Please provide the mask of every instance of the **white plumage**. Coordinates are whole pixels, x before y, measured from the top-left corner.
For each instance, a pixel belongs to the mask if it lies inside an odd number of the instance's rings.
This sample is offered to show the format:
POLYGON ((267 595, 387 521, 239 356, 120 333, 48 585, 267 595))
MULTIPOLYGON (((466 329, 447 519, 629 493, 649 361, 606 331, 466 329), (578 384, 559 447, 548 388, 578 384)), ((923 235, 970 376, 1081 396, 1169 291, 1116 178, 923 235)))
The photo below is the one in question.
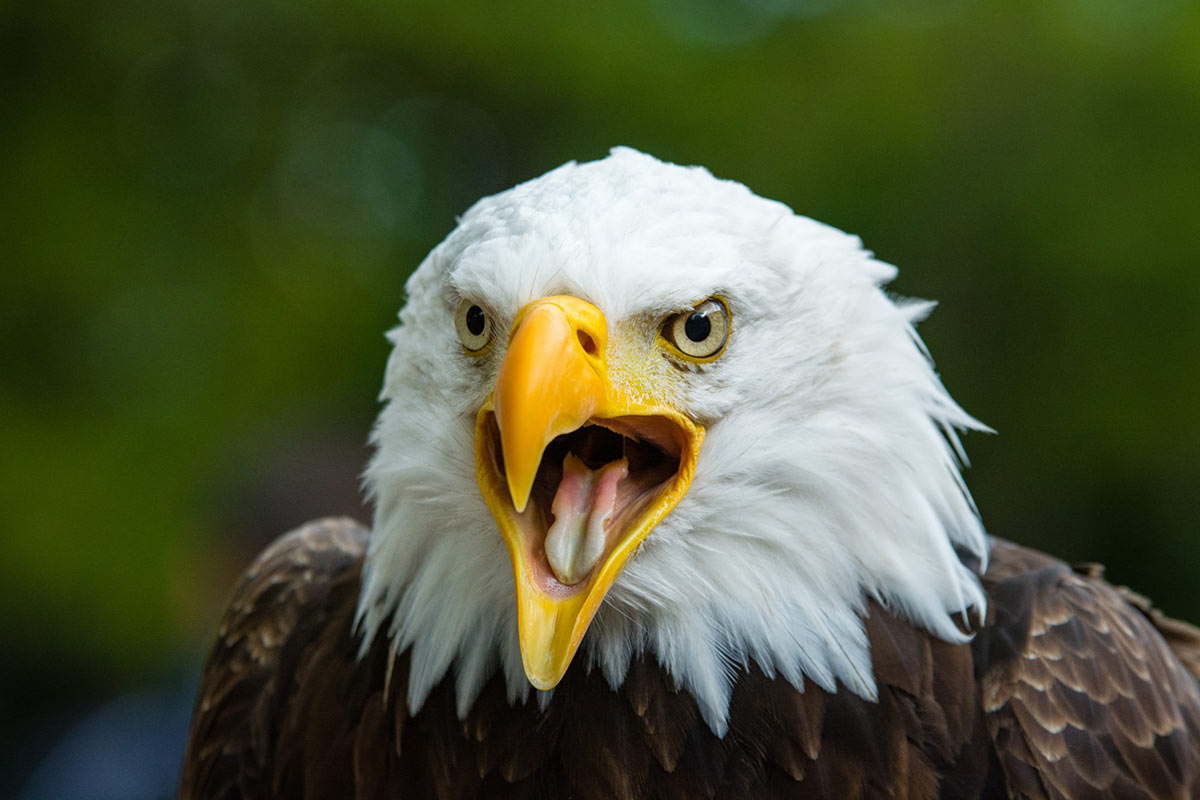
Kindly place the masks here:
POLYGON ((945 640, 964 638, 953 618, 985 604, 978 579, 960 563, 955 547, 985 560, 986 538, 960 475, 957 430, 984 429, 945 392, 913 327, 931 304, 890 299, 881 288, 896 272, 863 249, 858 239, 754 195, 745 186, 618 147, 603 161, 567 165, 474 205, 408 281, 408 303, 395 330, 367 482, 377 504, 358 615, 367 648, 376 636, 389 636, 396 651, 412 648, 407 703, 414 713, 453 664, 460 715, 465 715, 487 678, 503 669, 512 700, 530 693, 518 644, 513 570, 477 483, 473 439, 476 413, 492 392, 504 353, 503 334, 485 357, 464 357, 452 316, 462 297, 481 304, 502 333, 525 304, 548 295, 570 294, 595 304, 609 321, 609 370, 632 391, 671 405, 708 429, 693 483, 674 511, 653 529, 616 580, 584 639, 578 657, 618 686, 634 654, 651 652, 696 699, 708 724, 718 734, 725 732, 733 668, 752 662, 800 687, 803 676, 832 691, 836 680, 867 699, 876 692, 860 614, 871 597, 945 640), (732 322, 728 351, 712 364, 686 364, 661 353, 655 343, 663 318, 714 295, 727 301, 732 322))

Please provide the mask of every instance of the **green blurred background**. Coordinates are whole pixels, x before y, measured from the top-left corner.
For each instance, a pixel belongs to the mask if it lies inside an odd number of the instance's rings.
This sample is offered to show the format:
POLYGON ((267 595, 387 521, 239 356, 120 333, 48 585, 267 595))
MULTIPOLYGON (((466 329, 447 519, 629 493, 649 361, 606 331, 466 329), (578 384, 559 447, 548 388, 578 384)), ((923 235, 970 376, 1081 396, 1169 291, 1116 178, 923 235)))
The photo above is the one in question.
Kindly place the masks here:
POLYGON ((590 160, 623 143, 676 162, 703 164, 801 212, 858 234, 881 258, 902 267, 894 291, 942 301, 922 330, 950 392, 999 434, 968 436, 969 481, 990 531, 1076 559, 1106 561, 1111 577, 1152 595, 1168 612, 1200 621, 1200 419, 1200 4, 1186 0, 680 0, 577 2, 126 0, 11 0, 0 5, 0 742, 0 795, 44 796, 56 762, 88 769, 77 749, 140 731, 168 755, 141 755, 136 743, 100 759, 110 772, 84 781, 96 796, 157 797, 174 767, 197 665, 236 572, 269 537, 315 514, 363 512, 356 488, 387 349, 381 333, 393 323, 407 275, 473 200, 571 159, 590 160), (127 734, 104 733, 116 707, 127 734))

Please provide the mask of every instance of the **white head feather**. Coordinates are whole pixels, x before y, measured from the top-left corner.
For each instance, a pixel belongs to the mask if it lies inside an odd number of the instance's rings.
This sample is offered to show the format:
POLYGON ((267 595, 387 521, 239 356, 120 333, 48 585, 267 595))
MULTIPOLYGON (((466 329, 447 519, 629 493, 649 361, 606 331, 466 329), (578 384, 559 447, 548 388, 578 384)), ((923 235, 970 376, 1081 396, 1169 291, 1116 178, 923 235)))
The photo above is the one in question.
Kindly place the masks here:
POLYGON ((575 668, 598 668, 615 687, 635 655, 651 654, 696 698, 710 727, 725 732, 732 678, 749 661, 800 686, 806 678, 831 691, 838 683, 869 699, 876 692, 861 617, 870 598, 948 641, 965 639, 952 617, 985 604, 978 580, 956 557, 956 546, 985 562, 986 538, 959 472, 958 429, 984 429, 945 392, 913 327, 932 305, 891 300, 881 289, 897 272, 862 249, 860 241, 698 168, 669 165, 622 147, 601 161, 564 167, 477 203, 414 273, 392 342, 368 482, 377 505, 359 612, 367 641, 386 634, 397 651, 411 650, 408 703, 413 712, 452 668, 460 713, 465 714, 487 678, 502 668, 513 701, 529 695, 518 644, 515 593, 510 560, 475 480, 474 417, 494 385, 502 353, 483 360, 463 356, 452 315, 460 296, 481 302, 503 332, 523 305, 545 295, 572 294, 597 305, 609 321, 613 362, 653 337, 664 316, 719 294, 731 309, 732 335, 720 360, 685 371, 661 358, 661 395, 708 429, 693 483, 674 511, 650 533, 612 587, 584 639, 575 668))

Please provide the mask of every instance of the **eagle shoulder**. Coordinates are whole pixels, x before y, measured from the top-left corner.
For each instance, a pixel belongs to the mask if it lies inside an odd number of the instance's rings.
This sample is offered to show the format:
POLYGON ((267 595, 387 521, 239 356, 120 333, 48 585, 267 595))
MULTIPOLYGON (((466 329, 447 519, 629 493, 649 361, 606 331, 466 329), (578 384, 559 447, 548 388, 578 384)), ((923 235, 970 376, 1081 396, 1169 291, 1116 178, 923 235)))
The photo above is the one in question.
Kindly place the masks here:
POLYGON ((355 650, 350 634, 368 533, 365 528, 349 518, 332 518, 312 522, 281 537, 264 550, 241 576, 219 626, 217 637, 203 668, 182 775, 180 797, 214 799, 290 795, 283 784, 296 779, 290 766, 306 774, 309 785, 319 781, 321 767, 337 749, 337 737, 346 727, 332 718, 322 732, 329 738, 314 749, 307 734, 319 728, 306 719, 302 731, 296 724, 301 717, 337 713, 336 681, 353 666, 355 650))
POLYGON ((1011 798, 1080 798, 1085 797, 1176 798, 1200 794, 1200 688, 1195 675, 1200 653, 1200 629, 1164 617, 1142 597, 1104 582, 1097 566, 1072 567, 1054 558, 996 539, 983 583, 991 601, 986 625, 975 644, 983 711, 1011 798))
POLYGON ((1200 689, 1191 670, 1200 662, 1200 630, 1161 616, 1144 598, 1106 584, 1095 567, 1079 568, 998 540, 982 582, 990 598, 988 618, 972 645, 943 642, 872 603, 864 617, 879 694, 874 702, 806 683, 803 691, 745 664, 732 691, 729 733, 717 737, 704 723, 694 700, 650 657, 635 659, 624 682, 614 689, 595 671, 570 669, 550 704, 512 703, 501 675, 492 676, 464 718, 457 716, 453 680, 443 680, 415 715, 403 703, 410 652, 393 655, 384 637, 362 656, 353 621, 368 533, 361 525, 345 519, 316 521, 279 539, 252 563, 237 586, 202 674, 181 786, 180 798, 385 797, 401 786, 442 796, 547 796, 546 792, 605 797, 829 796, 850 797, 1181 797, 1200 792, 1200 689))

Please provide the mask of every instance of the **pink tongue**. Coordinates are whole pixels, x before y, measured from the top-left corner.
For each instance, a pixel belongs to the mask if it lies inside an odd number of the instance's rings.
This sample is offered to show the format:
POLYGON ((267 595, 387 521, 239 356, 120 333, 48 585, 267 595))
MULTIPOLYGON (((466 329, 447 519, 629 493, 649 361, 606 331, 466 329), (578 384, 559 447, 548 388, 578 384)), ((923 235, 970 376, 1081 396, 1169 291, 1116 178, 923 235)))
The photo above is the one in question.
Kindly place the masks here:
POLYGON ((606 548, 605 524, 613 516, 619 483, 628 476, 628 462, 624 459, 608 463, 595 472, 591 470, 573 454, 567 453, 563 463, 563 476, 554 497, 551 509, 554 519, 545 539, 545 550, 548 562, 557 579, 564 584, 573 585, 583 580, 600 559, 606 548))

